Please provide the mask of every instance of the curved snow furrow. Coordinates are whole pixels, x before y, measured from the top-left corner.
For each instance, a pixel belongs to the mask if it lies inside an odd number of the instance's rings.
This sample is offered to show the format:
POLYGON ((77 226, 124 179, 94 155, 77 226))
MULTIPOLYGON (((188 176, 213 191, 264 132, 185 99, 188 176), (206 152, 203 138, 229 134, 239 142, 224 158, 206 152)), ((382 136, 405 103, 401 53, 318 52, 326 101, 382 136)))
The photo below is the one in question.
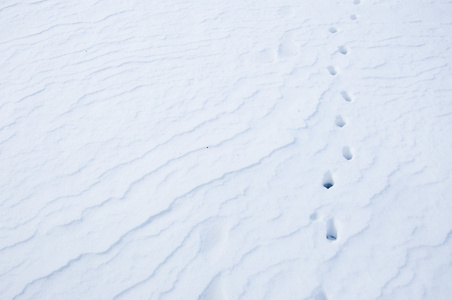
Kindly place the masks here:
MULTIPOLYGON (((60 200, 64 199, 73 198, 79 197, 87 193, 92 190, 92 188, 100 184, 100 180, 92 183, 77 194, 72 194, 60 196, 54 199, 48 200, 43 207, 39 208, 38 212, 37 213, 38 215, 48 207, 50 207, 55 204, 60 200)), ((31 199, 34 193, 29 194, 27 197, 22 199, 12 206, 8 207, 11 209, 21 205, 29 204, 24 202, 25 201, 31 199)), ((17 229, 20 224, 9 228, 10 229, 17 229)), ((24 224, 27 224, 35 218, 30 218, 32 219, 27 220, 24 224)))
POLYGON ((0 131, 2 131, 9 128, 13 128, 14 126, 15 125, 16 125, 19 120, 23 119, 22 115, 21 117, 19 117, 10 123, 7 124, 0 128, 0 131))
MULTIPOLYGON (((179 284, 182 276, 187 273, 187 269, 191 266, 192 262, 196 260, 199 257, 195 256, 178 272, 177 271, 177 275, 174 280, 172 280, 171 286, 165 290, 164 290, 160 292, 154 298, 158 299, 162 299, 167 297, 169 298, 173 297, 170 294, 175 292, 176 288, 179 284)), ((157 293, 152 293, 151 295, 157 294, 157 293)), ((140 295, 144 293, 139 292, 140 295)))
POLYGON ((8 9, 19 5, 19 3, 13 3, 15 4, 8 5, 1 8, 0 7, 0 12, 3 12, 4 10, 8 10, 8 9))
POLYGON ((16 136, 16 133, 15 133, 13 134, 12 134, 7 138, 0 142, 0 146, 4 144, 6 144, 16 136))
POLYGON ((229 297, 237 299, 244 299, 249 298, 248 294, 252 291, 260 298, 263 298, 274 286, 268 283, 276 277, 281 277, 277 275, 282 275, 283 270, 291 269, 292 266, 298 262, 298 258, 292 258, 288 257, 279 259, 276 263, 272 263, 273 259, 262 264, 254 265, 252 262, 257 260, 259 256, 258 251, 263 251, 263 249, 259 247, 255 247, 243 255, 237 263, 236 262, 232 268, 227 268, 224 272, 230 276, 237 276, 237 282, 233 289, 229 291, 229 297), (244 264, 249 264, 253 265, 246 274, 240 274, 239 270, 235 270, 234 267, 244 264), (258 283, 253 286, 253 282, 258 283))
MULTIPOLYGON (((34 238, 36 236, 37 232, 38 231, 34 231, 33 234, 32 234, 28 237, 13 244, 9 245, 0 245, 1 246, 5 246, 2 248, 0 248, 0 252, 2 252, 6 250, 11 249, 20 245, 28 242, 34 238)), ((8 231, 10 231, 9 229, 8 231)), ((3 228, 2 229, 3 231, 3 228)))
MULTIPOLYGON (((175 158, 167 162, 166 164, 162 165, 154 171, 157 172, 170 163, 178 160, 200 150, 201 149, 198 149, 193 152, 186 153, 185 155, 175 158)), ((45 207, 42 208, 41 211, 46 209, 47 205, 52 204, 59 200, 63 199, 67 199, 68 197, 81 196, 84 192, 88 191, 86 190, 78 194, 74 195, 69 195, 64 197, 60 197, 54 200, 48 202, 45 207)), ((205 125, 205 123, 202 123, 197 126, 191 130, 181 134, 178 135, 181 135, 193 132, 201 127, 205 125)), ((227 140, 222 141, 220 144, 216 145, 217 146, 219 146, 228 141, 232 140, 238 136, 249 130, 245 130, 244 132, 236 134, 236 135, 231 138, 227 140)), ((122 195, 121 199, 122 199, 128 194, 126 193, 122 195)), ((173 136, 168 142, 172 140, 177 136, 173 136)), ((149 150, 149 153, 156 149, 156 148, 149 150)), ((148 175, 153 174, 154 172, 150 173, 146 174, 148 175)), ((213 119, 210 121, 218 119, 218 117, 213 119)), ((161 144, 157 147, 164 145, 165 144, 161 144)), ((145 178, 143 177, 142 176, 141 180, 145 178)), ((130 162, 126 163, 130 165, 130 162)), ((215 147, 215 145, 211 145, 213 146, 215 147)), ((99 176, 102 177, 103 175, 99 176)))
POLYGON ((34 298, 97 299, 117 297, 228 299, 238 298, 393 299, 441 299, 450 294, 450 249, 452 230, 447 188, 451 183, 450 143, 444 138, 450 131, 450 70, 448 60, 451 6, 442 1, 414 1, 408 6, 399 1, 351 0, 340 3, 284 0, 276 4, 233 1, 221 3, 170 0, 165 2, 41 1, 18 4, 6 1, 0 9, 3 61, 0 107, 2 212, 0 247, 0 298, 34 298))
MULTIPOLYGON (((192 215, 187 217, 183 224, 179 225, 186 230, 189 228, 196 228, 199 233, 198 248, 191 260, 184 264, 180 271, 175 272, 175 267, 172 268, 168 275, 163 275, 163 277, 168 278, 170 274, 174 278, 170 287, 159 293, 157 298, 159 299, 173 292, 177 294, 177 290, 181 291, 181 286, 186 285, 187 278, 191 277, 192 270, 198 268, 197 264, 214 263, 218 260, 224 250, 220 248, 225 247, 228 234, 224 224, 228 222, 226 217, 221 217, 215 216, 215 213, 204 209, 199 218, 202 221, 198 222, 192 215)), ((176 222, 169 224, 166 228, 176 228, 176 222)), ((208 273, 215 272, 214 270, 209 270, 208 273)), ((174 215, 172 219, 176 219, 174 215)))
POLYGON ((59 268, 46 275, 33 280, 25 285, 25 287, 17 294, 12 297, 12 299, 17 299, 19 298, 26 293, 28 289, 39 282, 45 281, 47 279, 57 275, 58 273, 62 272, 68 268, 71 264, 80 260, 83 256, 88 255, 86 254, 80 254, 79 256, 73 259, 72 259, 65 264, 59 268))
MULTIPOLYGON (((10 243, 9 245, 5 246, 4 250, 11 250, 12 252, 17 251, 17 246, 26 246, 28 242, 32 241, 36 238, 41 238, 43 236, 37 235, 38 229, 42 227, 42 224, 49 222, 48 218, 61 215, 61 207, 58 207, 54 210, 49 212, 48 211, 46 215, 42 215, 42 211, 51 205, 48 202, 44 207, 40 208, 38 212, 29 219, 21 222, 17 222, 9 227, 3 226, 0 230, 9 234, 7 239, 5 239, 1 242, 6 244, 10 243), (23 241, 15 242, 17 235, 12 235, 11 233, 20 229, 22 230, 32 230, 36 229, 33 235, 29 238, 23 241)), ((94 186, 98 183, 96 183, 84 191, 77 195, 73 195, 63 196, 58 200, 78 197, 91 190, 92 186, 94 186)), ((30 197, 24 200, 31 199, 31 195, 30 197)), ((15 207, 10 207, 10 209, 14 208, 15 207)))
MULTIPOLYGON (((0 41, 0 45, 9 44, 16 44, 14 43, 20 41, 24 40, 27 40, 31 38, 39 38, 41 39, 45 33, 48 33, 57 34, 51 31, 53 31, 57 28, 66 27, 66 29, 76 25, 85 24, 82 22, 78 22, 76 23, 67 23, 57 24, 53 25, 41 30, 41 31, 29 34, 25 36, 20 37, 5 41, 0 41)), ((61 30, 60 30, 59 34, 65 31, 61 30)), ((39 39, 36 43, 40 43, 39 39)))
MULTIPOLYGON (((413 273, 412 268, 412 262, 416 260, 418 253, 426 249, 431 248, 440 248, 444 247, 449 240, 451 240, 452 234, 451 230, 446 236, 443 242, 441 242, 435 245, 424 245, 412 246, 408 248, 406 254, 404 262, 398 269, 396 274, 392 277, 387 280, 382 288, 378 299, 388 299, 390 296, 395 297, 394 293, 398 290, 404 288, 408 288, 415 283, 416 279, 420 277, 413 273), (413 274, 408 282, 403 282, 404 277, 407 277, 406 272, 413 274), (400 281, 403 281, 402 285, 400 281)), ((450 265, 452 262, 449 258, 449 264, 442 262, 443 265, 450 265)))
MULTIPOLYGON (((167 141, 167 143, 160 144, 147 152, 150 153, 156 149, 161 146, 163 146, 169 142, 173 141, 174 137, 182 136, 186 134, 194 132, 207 124, 206 122, 210 122, 218 119, 218 117, 215 117, 210 120, 200 124, 192 129, 183 133, 177 134, 176 136, 172 136, 171 139, 167 141)), ((57 200, 62 198, 60 197, 56 199, 49 202, 48 204, 52 204, 53 203, 57 200)), ((83 194, 83 190, 82 192, 78 194, 72 195, 70 196, 79 196, 83 194)), ((239 133, 231 138, 230 141, 231 140, 241 134, 239 133)), ((175 160, 183 157, 183 156, 174 159, 168 162, 168 163, 175 160)), ((126 163, 123 165, 130 164, 130 161, 126 163)), ((105 172, 104 174, 100 176, 100 178, 106 174, 105 172)), ((146 154, 142 156, 143 158, 147 155, 146 154)), ((187 153, 185 156, 190 154, 191 153, 187 153)), ((222 141, 224 142, 229 141, 227 140, 222 141)), ((160 167, 164 167, 166 165, 164 165, 160 167)), ((237 109, 241 108, 239 106, 237 109)), ((217 145, 221 145, 221 142, 220 144, 217 145)), ((160 169, 159 167, 158 170, 160 169)))
MULTIPOLYGON (((273 264, 268 266, 264 269, 252 274, 248 275, 245 283, 240 287, 242 288, 240 294, 237 295, 237 299, 249 299, 250 296, 247 297, 246 295, 251 286, 254 281, 258 281, 258 277, 267 277, 271 271, 277 273, 273 277, 273 279, 278 276, 281 269, 284 265, 296 263, 297 259, 288 259, 275 264, 273 264)), ((270 297, 267 296, 269 286, 271 286, 270 282, 273 280, 271 279, 266 282, 265 286, 267 287, 267 290, 264 294, 261 290, 262 295, 262 299, 266 299, 270 297)), ((207 286, 205 290, 208 290, 209 286, 207 286)))
MULTIPOLYGON (((113 200, 120 201, 126 199, 128 194, 130 193, 135 186, 144 181, 148 177, 157 173, 168 166, 175 162, 179 162, 182 159, 200 151, 204 150, 204 148, 200 148, 186 153, 181 156, 171 159, 167 161, 151 171, 145 174, 141 177, 130 183, 128 187, 120 197, 116 199, 112 198, 107 199, 98 204, 98 205, 87 207, 81 212, 81 216, 78 220, 73 220, 69 223, 61 226, 69 226, 73 224, 81 222, 83 220, 83 216, 92 210, 96 210, 105 206, 109 201, 113 200)), ((241 132, 229 139, 232 140, 236 137, 248 131, 249 130, 244 130, 246 131, 241 132)), ((220 145, 225 142, 227 142, 227 140, 220 142, 220 145)), ((214 147, 217 145, 213 145, 214 147)))
MULTIPOLYGON (((15 42, 26 40, 34 40, 31 38, 37 38, 35 37, 41 38, 47 34, 58 29, 62 27, 76 27, 82 25, 96 25, 104 22, 110 18, 120 16, 124 14, 132 12, 134 10, 124 10, 104 17, 102 19, 91 21, 82 21, 69 23, 61 22, 63 23, 54 24, 50 26, 45 26, 46 28, 40 30, 40 31, 27 34, 10 40, 4 41, 0 41, 0 45, 7 44, 16 44, 12 42, 15 42)), ((65 31, 60 30, 59 32, 53 34, 61 33, 65 31)), ((66 32, 70 31, 72 30, 66 30, 66 32)))
MULTIPOLYGON (((92 183, 86 188, 79 193, 76 194, 72 194, 61 196, 55 199, 49 200, 51 202, 47 202, 44 207, 40 208, 39 209, 38 214, 39 214, 48 206, 56 202, 57 200, 71 198, 83 195, 85 193, 91 190, 91 188, 99 183, 100 182, 96 182, 92 183)), ((33 194, 34 193, 30 193, 28 196, 23 198, 15 204, 9 207, 11 210, 11 208, 15 208, 20 205, 24 205, 25 201, 30 199, 33 194)), ((13 229, 18 227, 10 227, 10 229, 13 229)), ((32 220, 31 218, 29 221, 32 220)), ((24 223, 25 224, 29 222, 24 223)))
POLYGON ((118 294, 113 297, 113 299, 118 299, 124 296, 131 291, 139 286, 144 284, 148 281, 153 278, 162 267, 167 265, 167 264, 176 253, 185 246, 186 246, 186 241, 192 237, 192 235, 196 228, 194 226, 183 239, 179 245, 161 262, 156 267, 149 276, 129 287, 122 291, 118 294))
POLYGON ((380 294, 375 298, 378 299, 382 299, 384 294, 389 295, 393 294, 395 289, 399 289, 404 287, 408 287, 409 285, 413 283, 414 277, 415 276, 412 277, 410 281, 407 282, 403 285, 397 284, 397 286, 391 288, 392 289, 388 292, 390 288, 391 283, 394 283, 401 275, 408 265, 409 258, 410 254, 410 251, 405 258, 404 262, 400 265, 399 265, 398 269, 394 275, 385 282, 380 291, 380 294))
MULTIPOLYGON (((187 270, 193 269, 192 264, 196 261, 202 260, 205 254, 205 249, 203 249, 203 238, 201 232, 200 235, 199 248, 190 250, 187 249, 183 254, 183 262, 175 264, 169 264, 168 258, 157 266, 151 274, 119 294, 114 298, 122 297, 125 293, 127 298, 133 298, 142 296, 144 294, 150 295, 149 298, 154 299, 160 299, 175 290, 178 285, 178 282, 183 281, 182 277, 190 277, 191 272, 187 270), (164 283, 165 286, 161 286, 157 283, 160 279, 156 278, 151 283, 151 279, 157 276, 158 269, 165 269, 163 268, 170 269, 165 275, 159 276, 165 278, 164 283), (187 261, 187 256, 192 256, 192 258, 187 261), (153 287, 153 289, 149 290, 149 286, 153 287)), ((183 229, 184 231, 189 230, 189 232, 185 235, 184 240, 181 245, 176 248, 173 252, 174 253, 186 243, 185 240, 195 232, 202 231, 202 228, 210 224, 212 217, 209 217, 199 222, 195 220, 195 224, 184 224, 183 229)), ((175 224, 171 224, 163 230, 167 230, 175 224)), ((130 245, 128 250, 134 249, 133 245, 130 245)), ((184 281, 179 284, 183 285, 184 281)), ((197 285, 192 285, 193 288, 197 285)), ((168 217, 172 217, 169 214, 168 217)))
MULTIPOLYGON (((41 277, 32 281, 32 283, 43 280, 50 277, 53 273, 58 272, 65 269, 70 267, 74 263, 82 260, 84 257, 94 255, 103 255, 111 251, 123 243, 124 240, 135 232, 149 225, 153 221, 171 212, 173 206, 188 195, 195 192, 201 188, 209 185, 214 182, 223 180, 226 177, 232 176, 236 173, 240 173, 246 170, 254 167, 262 163, 266 159, 270 157, 275 153, 293 144, 294 143, 289 143, 279 148, 274 150, 254 164, 248 166, 238 170, 232 171, 228 173, 224 174, 220 177, 212 180, 194 188, 188 192, 184 194, 173 200, 169 206, 165 209, 157 214, 155 214, 147 219, 146 221, 122 234, 120 238, 103 251, 95 253, 89 252, 70 260, 64 266, 49 274, 41 277)), ((23 292, 29 285, 27 285, 23 292)))
MULTIPOLYGON (((172 158, 159 165, 152 170, 147 172, 139 178, 134 180, 120 197, 120 199, 125 199, 126 197, 131 191, 135 185, 143 181, 150 176, 153 175, 174 163, 179 163, 182 159, 187 158, 194 154, 206 150, 203 146, 202 148, 195 149, 185 153, 178 157, 172 158)), ((244 134, 244 133, 249 132, 249 129, 245 129, 244 131, 238 133, 232 137, 226 140, 222 141, 216 145, 211 145, 214 147, 233 140, 237 137, 244 134)), ((129 163, 123 165, 129 166, 129 163)), ((118 169, 116 167, 112 170, 118 169)), ((159 144, 156 148, 160 146, 159 144)))
MULTIPOLYGON (((7 279, 6 276, 9 275, 18 269, 26 263, 23 261, 19 263, 6 270, 1 270, 4 271, 1 275, 0 273, 0 278, 5 277, 5 283, 7 279)), ((5 292, 4 288, 3 290, 0 290, 0 292, 4 293, 5 292)))
MULTIPOLYGON (((103 172, 99 177, 99 179, 104 178, 110 174, 121 170, 122 167, 130 167, 130 165, 134 163, 138 163, 143 160, 147 158, 151 154, 163 147, 170 147, 170 144, 175 142, 176 138, 183 137, 190 134, 195 133, 204 126, 205 126, 209 123, 219 119, 219 116, 206 120, 204 120, 190 129, 176 134, 171 136, 170 138, 163 142, 154 146, 148 150, 139 157, 129 161, 121 163, 103 172)), ((198 148, 171 159, 164 164, 162 164, 152 172, 157 171, 164 167, 170 163, 176 161, 180 159, 188 156, 199 151, 204 148, 198 148)), ((247 129, 225 141, 231 140, 247 131, 247 129)))

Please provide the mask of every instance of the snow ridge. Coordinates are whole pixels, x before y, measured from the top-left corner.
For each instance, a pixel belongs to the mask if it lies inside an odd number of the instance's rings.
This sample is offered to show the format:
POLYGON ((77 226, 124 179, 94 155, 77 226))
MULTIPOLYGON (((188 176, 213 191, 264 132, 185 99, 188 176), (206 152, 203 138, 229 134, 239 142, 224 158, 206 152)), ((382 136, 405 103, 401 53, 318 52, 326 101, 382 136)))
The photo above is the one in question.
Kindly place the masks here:
POLYGON ((452 276, 452 205, 448 188, 452 183, 452 149, 451 58, 452 5, 447 1, 381 1, 377 0, 252 2, 246 1, 34 1, 5 1, 0 6, 1 93, 0 113, 0 299, 449 299, 452 276))

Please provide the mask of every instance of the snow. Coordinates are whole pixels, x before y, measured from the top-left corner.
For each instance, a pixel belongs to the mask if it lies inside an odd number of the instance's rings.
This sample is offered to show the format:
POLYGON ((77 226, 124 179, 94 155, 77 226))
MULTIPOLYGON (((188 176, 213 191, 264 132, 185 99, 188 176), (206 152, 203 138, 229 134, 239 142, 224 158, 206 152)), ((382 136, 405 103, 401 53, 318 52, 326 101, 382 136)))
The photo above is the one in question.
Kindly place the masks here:
POLYGON ((187 0, 149 1, 2 1, 0 7, 0 299, 449 299, 452 292, 452 137, 452 2, 446 0, 250 1, 187 0))

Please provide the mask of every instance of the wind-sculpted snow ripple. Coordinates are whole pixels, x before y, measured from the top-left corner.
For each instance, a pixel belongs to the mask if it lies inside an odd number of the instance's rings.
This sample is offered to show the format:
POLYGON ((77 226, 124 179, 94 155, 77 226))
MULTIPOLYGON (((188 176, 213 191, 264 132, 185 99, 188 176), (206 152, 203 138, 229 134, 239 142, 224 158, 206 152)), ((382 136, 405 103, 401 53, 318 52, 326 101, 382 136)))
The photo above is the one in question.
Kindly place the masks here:
POLYGON ((450 250, 452 222, 448 188, 451 183, 450 139, 445 138, 452 130, 451 77, 449 64, 451 7, 443 1, 412 1, 408 7, 400 1, 303 1, 286 0, 276 3, 236 1, 82 1, 71 2, 55 1, 20 2, 4 1, 0 6, 0 171, 0 299, 353 299, 414 299, 422 294, 427 299, 444 299, 451 294, 450 250))

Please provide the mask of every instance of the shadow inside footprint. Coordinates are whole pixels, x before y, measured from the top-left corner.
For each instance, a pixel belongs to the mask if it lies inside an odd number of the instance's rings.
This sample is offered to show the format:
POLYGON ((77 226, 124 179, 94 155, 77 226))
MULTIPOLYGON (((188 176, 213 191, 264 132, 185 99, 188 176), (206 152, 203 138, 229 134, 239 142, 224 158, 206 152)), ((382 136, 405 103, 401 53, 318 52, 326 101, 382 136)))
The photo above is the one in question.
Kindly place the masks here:
POLYGON ((341 127, 341 128, 345 126, 346 124, 345 120, 343 118, 341 115, 337 115, 335 121, 336 126, 341 127))
POLYGON ((347 48, 344 46, 339 46, 338 49, 341 54, 346 55, 348 52, 347 48))
POLYGON ((351 102, 352 100, 351 96, 345 91, 342 91, 341 94, 344 100, 348 101, 346 102, 351 102))
POLYGON ((318 219, 318 215, 317 212, 315 212, 310 215, 310 220, 312 221, 316 221, 318 219))
POLYGON ((326 239, 332 241, 338 240, 337 239, 337 231, 334 222, 334 221, 332 218, 328 220, 326 226, 326 239))
POLYGON ((342 152, 344 158, 348 160, 351 160, 353 157, 353 155, 349 147, 345 146, 347 147, 343 147, 342 152))
POLYGON ((333 76, 337 74, 337 71, 335 67, 333 66, 328 66, 327 68, 330 74, 333 75, 333 76))
POLYGON ((199 249, 199 253, 202 254, 210 260, 215 260, 219 257, 228 238, 229 230, 227 219, 218 217, 213 217, 206 220, 200 224, 200 232, 199 249))
POLYGON ((334 27, 330 27, 329 30, 330 33, 336 33, 337 31, 338 30, 334 27))
POLYGON ((323 187, 327 189, 329 189, 334 186, 334 182, 331 174, 329 171, 325 173, 323 180, 323 187))
POLYGON ((316 300, 328 300, 323 290, 319 289, 316 293, 314 297, 311 299, 316 300))

